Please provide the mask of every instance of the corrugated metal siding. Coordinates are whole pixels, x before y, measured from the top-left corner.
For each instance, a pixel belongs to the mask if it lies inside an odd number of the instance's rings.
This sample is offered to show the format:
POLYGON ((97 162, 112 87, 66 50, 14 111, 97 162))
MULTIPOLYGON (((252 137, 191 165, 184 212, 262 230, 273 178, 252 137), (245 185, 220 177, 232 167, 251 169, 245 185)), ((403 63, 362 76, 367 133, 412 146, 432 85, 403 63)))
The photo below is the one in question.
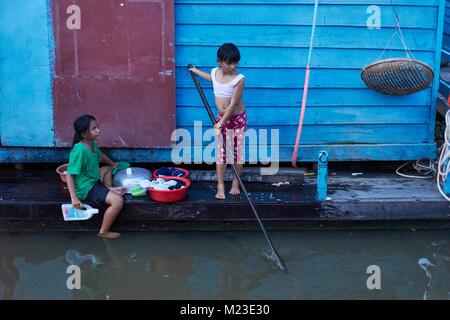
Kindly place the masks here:
MULTIPOLYGON (((434 157, 433 145, 434 115, 433 88, 429 88, 414 95, 403 97, 396 97, 381 95, 366 88, 360 77, 360 71, 363 66, 377 60, 394 32, 395 20, 393 8, 398 11, 405 40, 416 58, 435 67, 437 60, 436 54, 439 0, 417 1, 392 1, 376 1, 381 9, 382 29, 370 31, 366 26, 367 8, 373 2, 355 1, 320 1, 314 46, 309 94, 299 155, 300 160, 315 160, 317 147, 321 145, 330 149, 332 159, 378 159, 379 148, 374 145, 385 145, 396 146, 391 153, 385 154, 385 159, 406 159, 406 150, 414 145, 415 157, 434 157), (356 144, 374 144, 373 153, 358 154, 362 146, 356 144), (348 155, 342 156, 342 148, 337 145, 345 145, 348 155)), ((193 120, 202 120, 208 125, 207 116, 196 91, 185 69, 188 62, 208 70, 216 65, 215 59, 217 47, 224 42, 234 42, 241 50, 240 72, 247 76, 244 98, 248 109, 250 128, 280 129, 281 156, 283 161, 288 161, 295 137, 300 109, 308 47, 312 21, 314 1, 264 1, 176 0, 175 15, 176 26, 177 104, 177 126, 193 131, 193 120)), ((405 56, 402 44, 398 38, 394 38, 383 58, 405 56)), ((214 102, 210 83, 203 82, 209 102, 214 102)))
POLYGON ((31 146, 46 147, 54 145, 52 98, 51 88, 54 46, 51 22, 49 16, 49 9, 47 0, 36 0, 32 1, 22 0, 12 1, 0 0, 0 140, 2 146, 31 146))

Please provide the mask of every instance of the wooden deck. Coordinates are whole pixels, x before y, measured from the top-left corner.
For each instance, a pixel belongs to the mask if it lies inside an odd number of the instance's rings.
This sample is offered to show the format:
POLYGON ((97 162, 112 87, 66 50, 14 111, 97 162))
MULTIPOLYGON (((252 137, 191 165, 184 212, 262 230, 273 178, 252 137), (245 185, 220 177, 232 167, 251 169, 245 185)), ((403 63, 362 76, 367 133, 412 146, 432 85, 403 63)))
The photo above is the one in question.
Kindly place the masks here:
MULTIPOLYGON (((434 180, 412 179, 403 178, 389 172, 368 172, 355 176, 349 171, 330 171, 328 182, 330 200, 322 203, 315 200, 316 186, 315 176, 303 176, 301 171, 284 170, 283 175, 261 178, 250 170, 244 177, 247 188, 260 216, 269 228, 293 229, 312 228, 370 228, 433 227, 446 228, 450 226, 450 215, 449 204, 438 192, 434 180), (290 184, 272 185, 277 182, 288 182, 290 184)), ((243 196, 235 198, 229 196, 223 201, 215 200, 214 171, 192 171, 191 179, 204 181, 193 181, 187 197, 184 201, 172 204, 154 202, 149 197, 133 198, 126 196, 124 208, 115 223, 115 229, 123 230, 170 229, 257 229, 258 226, 248 204, 243 196)), ((0 173, 0 231, 15 231, 96 230, 100 224, 101 215, 97 215, 89 221, 71 222, 63 221, 60 207, 62 203, 69 203, 69 194, 66 185, 61 182, 52 169, 19 171, 2 169, 0 173)))

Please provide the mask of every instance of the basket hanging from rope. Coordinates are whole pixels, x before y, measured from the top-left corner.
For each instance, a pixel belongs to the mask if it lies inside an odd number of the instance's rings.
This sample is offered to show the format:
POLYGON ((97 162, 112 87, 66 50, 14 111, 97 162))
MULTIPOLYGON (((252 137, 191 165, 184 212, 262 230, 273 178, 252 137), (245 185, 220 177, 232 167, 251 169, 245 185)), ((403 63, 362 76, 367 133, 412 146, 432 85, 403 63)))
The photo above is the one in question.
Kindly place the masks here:
POLYGON ((416 59, 406 44, 398 22, 398 14, 395 12, 396 20, 396 30, 386 47, 376 61, 367 65, 362 69, 361 78, 368 87, 378 92, 383 94, 400 96, 412 94, 422 90, 430 86, 434 78, 434 73, 431 67, 427 64, 416 59), (395 35, 399 37, 407 56, 406 58, 398 58, 380 59, 383 55, 395 35))
POLYGON ((376 61, 364 67, 361 75, 362 79, 368 87, 383 94, 392 95, 408 95, 422 90, 426 88, 432 83, 434 76, 432 68, 426 64, 417 60, 408 58, 393 58, 376 61))

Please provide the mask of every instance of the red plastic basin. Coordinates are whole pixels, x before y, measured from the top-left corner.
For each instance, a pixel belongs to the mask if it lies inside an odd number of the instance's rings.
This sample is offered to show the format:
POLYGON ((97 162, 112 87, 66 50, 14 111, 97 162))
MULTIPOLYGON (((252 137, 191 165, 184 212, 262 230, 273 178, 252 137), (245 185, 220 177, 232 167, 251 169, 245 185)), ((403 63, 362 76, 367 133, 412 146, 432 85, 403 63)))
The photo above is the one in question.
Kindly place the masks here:
POLYGON ((171 202, 176 202, 184 199, 187 195, 188 188, 190 187, 190 182, 187 178, 168 176, 162 176, 158 178, 166 180, 175 180, 183 182, 186 187, 174 190, 156 190, 152 188, 148 188, 149 195, 154 201, 170 203, 171 202))
MULTIPOLYGON (((183 172, 185 174, 181 177, 183 178, 187 178, 190 173, 188 170, 182 168, 176 167, 174 167, 174 168, 179 170, 183 172)), ((153 177, 154 179, 166 177, 167 176, 158 176, 157 173, 159 169, 154 171, 153 172, 153 177)))
POLYGON ((68 167, 69 164, 64 164, 57 167, 56 171, 59 175, 62 182, 67 183, 66 176, 67 176, 65 172, 67 171, 68 167))

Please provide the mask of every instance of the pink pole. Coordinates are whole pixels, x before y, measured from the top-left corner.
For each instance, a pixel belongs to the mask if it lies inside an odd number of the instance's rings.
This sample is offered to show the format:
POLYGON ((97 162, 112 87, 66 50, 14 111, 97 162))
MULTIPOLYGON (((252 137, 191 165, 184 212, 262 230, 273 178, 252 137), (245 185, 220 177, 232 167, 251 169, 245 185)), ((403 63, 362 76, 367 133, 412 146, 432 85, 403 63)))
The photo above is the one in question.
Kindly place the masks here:
POLYGON ((298 148, 300 141, 302 130, 306 105, 307 99, 308 90, 310 74, 310 69, 309 64, 306 69, 305 81, 304 86, 301 112, 299 122, 294 149, 294 151, 292 157, 292 165, 293 167, 297 167, 296 161, 297 163, 298 148))
POLYGON ((294 151, 292 157, 292 166, 297 167, 296 163, 297 161, 298 151, 302 130, 307 99, 308 90, 310 74, 310 66, 312 54, 313 45, 313 41, 315 36, 316 20, 317 16, 319 0, 315 0, 314 8, 313 19, 311 34, 309 49, 307 64, 306 69, 305 80, 303 94, 302 105, 299 123, 296 137, 296 141, 294 147, 294 151))

